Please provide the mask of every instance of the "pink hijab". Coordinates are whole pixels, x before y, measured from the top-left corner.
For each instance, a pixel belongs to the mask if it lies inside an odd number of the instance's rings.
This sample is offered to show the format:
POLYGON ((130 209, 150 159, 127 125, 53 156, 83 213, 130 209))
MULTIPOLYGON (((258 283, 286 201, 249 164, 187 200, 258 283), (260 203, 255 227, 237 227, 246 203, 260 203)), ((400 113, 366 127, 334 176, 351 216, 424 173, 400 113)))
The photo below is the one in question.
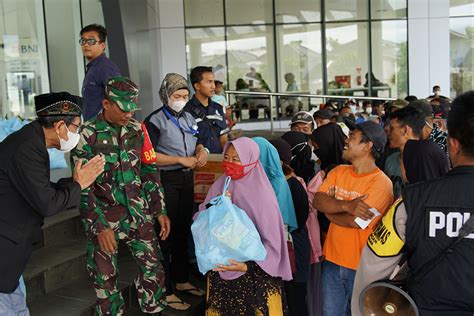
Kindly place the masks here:
MULTIPOLYGON (((244 210, 255 225, 259 233, 264 246, 267 251, 267 256, 265 260, 256 262, 265 272, 274 277, 280 277, 284 280, 291 280, 292 276, 283 222, 275 194, 263 168, 259 162, 247 175, 238 180, 232 180, 228 190, 232 195, 231 199, 235 205, 244 210)), ((234 146, 243 165, 249 164, 258 160, 260 154, 258 145, 252 139, 245 137, 241 137, 231 142, 227 143, 224 149, 224 154, 231 144, 234 146)), ((200 205, 199 209, 204 210, 211 199, 221 194, 223 189, 226 176, 224 175, 217 179, 210 189, 204 202, 200 205)), ((227 272, 220 272, 221 278, 228 280, 235 279, 244 274, 241 272, 227 272)))

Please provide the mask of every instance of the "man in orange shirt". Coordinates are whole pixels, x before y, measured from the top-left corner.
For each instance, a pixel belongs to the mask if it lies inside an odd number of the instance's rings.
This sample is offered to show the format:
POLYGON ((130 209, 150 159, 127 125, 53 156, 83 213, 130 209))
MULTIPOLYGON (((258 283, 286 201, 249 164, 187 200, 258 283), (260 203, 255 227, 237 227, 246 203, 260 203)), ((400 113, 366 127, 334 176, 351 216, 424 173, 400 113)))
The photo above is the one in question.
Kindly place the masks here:
POLYGON ((322 287, 323 315, 328 316, 350 315, 350 306, 353 284, 362 250, 377 221, 380 217, 376 217, 377 212, 383 215, 393 200, 392 184, 389 178, 376 166, 375 162, 383 153, 387 138, 382 128, 374 122, 368 121, 351 126, 351 132, 344 148, 342 158, 353 165, 341 165, 332 170, 315 195, 313 202, 314 207, 325 214, 331 222, 324 246, 323 254, 325 258, 322 269, 322 287), (367 227, 363 229, 363 220, 370 221, 367 227))

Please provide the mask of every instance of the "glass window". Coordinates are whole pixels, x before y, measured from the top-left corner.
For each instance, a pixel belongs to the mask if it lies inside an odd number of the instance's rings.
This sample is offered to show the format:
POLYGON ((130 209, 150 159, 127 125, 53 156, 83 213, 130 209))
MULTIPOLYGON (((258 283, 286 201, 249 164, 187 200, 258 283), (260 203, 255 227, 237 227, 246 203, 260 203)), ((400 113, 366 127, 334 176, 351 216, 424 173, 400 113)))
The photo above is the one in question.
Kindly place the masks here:
POLYGON ((368 12, 367 0, 355 0, 351 1, 343 0, 333 0, 325 2, 325 15, 326 21, 333 21, 356 20, 364 20, 368 18, 368 12))
POLYGON ((472 0, 450 0, 450 16, 463 16, 474 15, 474 1, 472 0))
POLYGON ((276 0, 275 3, 276 23, 288 23, 311 22, 319 22, 321 18, 320 5, 320 0, 295 0, 291 1, 285 0, 276 0))
POLYGON ((407 18, 407 0, 382 0, 380 1, 371 1, 371 19, 390 19, 407 18))
POLYGON ((185 0, 184 4, 185 14, 185 22, 186 26, 215 26, 224 25, 224 13, 223 0, 185 0))
POLYGON ((407 49, 407 20, 399 21, 384 21, 372 23, 372 71, 376 80, 372 80, 373 95, 383 97, 395 97, 402 98, 407 95, 407 88, 408 84, 407 79, 408 62, 407 49))
POLYGON ((331 23, 327 24, 326 35, 327 65, 328 94, 357 95, 368 95, 367 84, 365 78, 368 72, 368 36, 367 31, 368 23, 331 23))
MULTIPOLYGON (((256 24, 273 23, 273 15, 272 0, 225 0, 226 22, 229 26, 229 24, 256 24)), ((200 6, 200 1, 196 1, 200 6)))
MULTIPOLYGON (((236 26, 227 28, 227 47, 229 78, 228 90, 251 91, 264 92, 275 91, 275 71, 274 38, 273 27, 263 26, 236 26)), ((231 104, 235 104, 237 110, 236 114, 239 119, 243 120, 248 119, 255 120, 268 119, 270 114, 268 97, 262 96, 241 96, 231 99, 231 104)))
POLYGON ((223 70, 216 75, 220 81, 227 82, 225 69, 226 61, 225 56, 226 52, 224 27, 217 27, 215 28, 188 28, 186 31, 186 47, 188 71, 188 75, 192 68, 198 66, 210 66, 216 68, 223 70))
POLYGON ((450 47, 451 69, 451 97, 455 97, 462 93, 470 90, 474 90, 474 17, 468 17, 464 18, 450 18, 450 47))
POLYGON ((229 74, 229 85, 231 89, 236 88, 238 79, 243 79, 247 84, 249 89, 255 91, 275 91, 275 66, 273 36, 272 27, 262 26, 241 26, 237 27, 231 27, 227 28, 227 47, 229 74))
POLYGON ((306 93, 315 93, 322 90, 322 68, 321 45, 321 29, 320 24, 309 24, 297 25, 294 24, 290 25, 285 25, 277 26, 278 67, 279 91, 286 92, 298 91, 306 93))
POLYGON ((45 36, 42 1, 18 0, 3 0, 0 9, 0 32, 2 48, 0 58, 0 89, 1 101, 0 113, 2 117, 14 115, 20 115, 27 118, 35 117, 34 96, 49 91, 45 36))

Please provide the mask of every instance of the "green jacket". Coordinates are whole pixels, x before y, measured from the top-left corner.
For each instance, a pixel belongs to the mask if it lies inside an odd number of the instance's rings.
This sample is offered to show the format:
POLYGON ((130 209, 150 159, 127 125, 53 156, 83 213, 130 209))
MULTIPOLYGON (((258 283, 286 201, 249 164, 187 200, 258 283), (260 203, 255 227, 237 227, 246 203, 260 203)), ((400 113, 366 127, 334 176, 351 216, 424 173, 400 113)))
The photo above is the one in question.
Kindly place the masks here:
POLYGON ((162 188, 159 181, 159 174, 156 164, 144 164, 141 160, 144 141, 144 135, 141 124, 137 120, 131 119, 127 125, 120 128, 113 126, 104 120, 101 112, 95 118, 85 123, 81 133, 81 138, 78 145, 71 153, 72 166, 80 158, 90 159, 98 154, 104 154, 106 162, 104 171, 89 188, 83 190, 81 195, 80 214, 88 236, 94 238, 105 229, 111 228, 117 231, 128 233, 130 220, 135 222, 139 225, 147 221, 153 220, 153 217, 166 213, 162 188))

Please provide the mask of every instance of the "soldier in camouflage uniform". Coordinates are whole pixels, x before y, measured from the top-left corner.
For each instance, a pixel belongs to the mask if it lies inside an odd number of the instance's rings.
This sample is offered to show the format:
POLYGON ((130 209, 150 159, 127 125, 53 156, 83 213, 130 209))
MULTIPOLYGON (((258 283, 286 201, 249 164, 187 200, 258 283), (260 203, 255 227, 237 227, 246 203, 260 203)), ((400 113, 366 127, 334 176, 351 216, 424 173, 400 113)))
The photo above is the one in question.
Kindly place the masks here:
POLYGON ((80 212, 87 236, 87 266, 89 274, 93 279, 97 298, 96 311, 97 315, 119 315, 123 313, 124 301, 118 287, 117 246, 119 239, 126 243, 140 268, 139 274, 135 280, 140 306, 144 313, 157 313, 164 309, 166 304, 164 284, 164 272, 160 262, 161 255, 156 234, 153 228, 154 216, 159 220, 161 228, 160 237, 166 240, 170 225, 165 209, 162 189, 160 185, 153 152, 143 152, 144 145, 149 141, 146 131, 139 122, 132 118, 134 111, 138 109, 138 87, 129 79, 122 77, 109 78, 103 103, 103 110, 94 118, 84 124, 79 144, 72 153, 71 159, 75 161, 80 158, 89 159, 98 154, 104 155, 106 162, 104 172, 91 187, 82 191, 80 212))

